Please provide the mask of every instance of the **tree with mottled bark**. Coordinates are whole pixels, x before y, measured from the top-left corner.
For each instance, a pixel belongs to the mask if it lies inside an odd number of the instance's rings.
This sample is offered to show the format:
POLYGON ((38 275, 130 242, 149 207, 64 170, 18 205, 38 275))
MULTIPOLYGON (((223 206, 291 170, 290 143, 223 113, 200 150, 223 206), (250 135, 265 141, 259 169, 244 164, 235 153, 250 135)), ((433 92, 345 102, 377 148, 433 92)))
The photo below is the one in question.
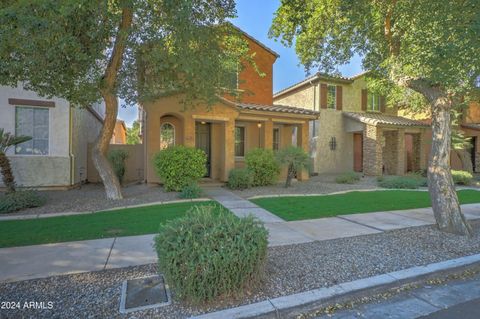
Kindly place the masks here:
POLYGON ((284 44, 291 46, 295 43, 295 48, 301 62, 307 69, 318 68, 326 72, 335 72, 338 66, 347 63, 356 53, 362 58, 363 68, 372 71, 371 76, 381 79, 387 86, 405 88, 416 93, 429 103, 432 117, 432 146, 428 168, 428 180, 433 210, 439 228, 444 231, 466 235, 471 234, 471 228, 462 214, 450 170, 449 158, 451 147, 451 118, 454 98, 461 96, 469 96, 480 73, 480 2, 476 0, 455 1, 405 0, 282 0, 274 18, 270 32, 271 36, 281 39, 284 44))
POLYGON ((108 199, 122 199, 120 184, 106 156, 117 118, 119 98, 131 105, 173 93, 183 94, 185 107, 192 107, 197 103, 212 104, 218 96, 235 89, 227 86, 230 74, 237 71, 239 60, 249 61, 248 44, 231 25, 223 22, 235 16, 235 0, 65 0, 61 1, 51 0, 34 1, 24 0, 6 0, 0 4, 0 85, 15 86, 19 84, 48 98, 54 96, 66 99, 75 107, 86 107, 103 100, 106 107, 104 123, 92 151, 93 162, 103 182, 108 199))

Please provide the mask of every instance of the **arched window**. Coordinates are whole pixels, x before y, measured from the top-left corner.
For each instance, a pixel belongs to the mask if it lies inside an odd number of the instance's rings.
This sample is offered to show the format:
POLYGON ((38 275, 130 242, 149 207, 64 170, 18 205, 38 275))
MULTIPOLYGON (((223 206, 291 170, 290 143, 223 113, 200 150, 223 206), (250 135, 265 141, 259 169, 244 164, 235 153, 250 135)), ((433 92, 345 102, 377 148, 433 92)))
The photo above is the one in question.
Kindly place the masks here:
POLYGON ((160 149, 164 149, 175 145, 175 126, 170 123, 166 122, 161 125, 160 130, 160 149))

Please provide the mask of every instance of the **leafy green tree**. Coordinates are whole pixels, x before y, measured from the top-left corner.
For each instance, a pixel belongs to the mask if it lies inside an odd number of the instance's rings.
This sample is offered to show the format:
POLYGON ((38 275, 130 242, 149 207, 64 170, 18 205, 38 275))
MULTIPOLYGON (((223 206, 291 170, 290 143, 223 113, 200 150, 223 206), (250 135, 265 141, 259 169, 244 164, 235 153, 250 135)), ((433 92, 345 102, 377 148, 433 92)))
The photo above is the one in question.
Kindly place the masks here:
POLYGON ((140 124, 138 121, 134 121, 132 125, 132 127, 127 128, 126 134, 127 136, 127 144, 133 145, 142 143, 141 142, 140 135, 140 124))
POLYGON ((479 39, 480 25, 480 2, 476 0, 457 1, 453 0, 436 1, 426 0, 373 0, 282 0, 281 5, 277 11, 270 31, 272 36, 279 38, 287 45, 292 45, 294 41, 297 54, 307 69, 319 68, 327 72, 333 72, 336 66, 347 63, 355 53, 362 57, 364 69, 371 70, 372 76, 382 79, 390 87, 394 86, 415 92, 429 103, 432 116, 432 148, 428 171, 429 188, 434 214, 440 230, 461 234, 471 234, 471 228, 461 212, 449 166, 449 157, 451 146, 451 114, 455 97, 469 95, 480 72, 480 43, 479 39))
POLYGON ((308 169, 310 165, 310 157, 301 147, 289 146, 278 151, 276 155, 277 159, 281 165, 285 165, 287 168, 287 174, 285 186, 286 188, 291 186, 291 180, 299 173, 304 169, 308 169))
POLYGON ((5 132, 3 128, 0 128, 0 168, 3 182, 8 192, 15 192, 15 186, 16 186, 10 163, 10 161, 7 156, 6 153, 9 148, 27 141, 32 138, 28 136, 15 136, 8 132, 5 132))
POLYGON ((55 96, 67 99, 75 106, 84 107, 101 100, 105 101, 106 111, 104 124, 92 152, 93 162, 99 173, 104 185, 107 197, 111 199, 122 199, 120 184, 106 156, 118 113, 118 101, 121 97, 128 104, 140 103, 168 94, 183 93, 185 108, 197 103, 213 104, 217 96, 235 89, 226 87, 228 75, 235 71, 240 60, 249 61, 248 44, 231 25, 224 23, 227 19, 235 16, 235 0, 59 0, 7 0, 0 3, 0 84, 14 86, 21 82, 25 87, 47 97, 55 96))

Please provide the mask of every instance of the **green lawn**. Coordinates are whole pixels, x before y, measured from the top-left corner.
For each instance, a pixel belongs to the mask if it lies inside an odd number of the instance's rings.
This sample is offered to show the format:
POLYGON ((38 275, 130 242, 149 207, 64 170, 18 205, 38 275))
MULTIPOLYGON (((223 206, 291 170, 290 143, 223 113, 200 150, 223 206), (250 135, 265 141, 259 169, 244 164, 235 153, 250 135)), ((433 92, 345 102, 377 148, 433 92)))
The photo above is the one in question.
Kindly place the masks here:
MULTIPOLYGON (((352 192, 344 194, 317 196, 308 196, 261 198, 252 200, 253 202, 287 221, 320 218, 348 214, 407 209, 431 207, 429 193, 422 191, 387 191, 352 192)), ((457 193, 462 204, 475 203, 480 203, 480 191, 470 190, 462 190, 457 193)))
POLYGON ((188 202, 130 208, 84 215, 64 216, 27 220, 0 221, 0 247, 8 247, 60 242, 104 238, 119 236, 126 236, 157 233, 160 224, 172 219, 184 216, 187 210, 195 205, 212 205, 213 201, 205 202, 188 202))

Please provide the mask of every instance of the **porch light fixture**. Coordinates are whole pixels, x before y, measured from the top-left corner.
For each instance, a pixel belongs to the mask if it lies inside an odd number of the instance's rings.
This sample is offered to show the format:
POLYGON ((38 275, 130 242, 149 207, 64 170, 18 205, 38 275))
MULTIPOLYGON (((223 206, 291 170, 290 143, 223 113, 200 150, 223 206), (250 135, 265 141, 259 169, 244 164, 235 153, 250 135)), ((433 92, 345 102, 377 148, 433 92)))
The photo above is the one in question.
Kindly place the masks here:
POLYGON ((332 136, 329 142, 330 151, 331 150, 333 151, 336 150, 337 143, 336 141, 336 137, 332 136))
POLYGON ((257 123, 257 127, 260 128, 262 127, 262 123, 257 123))
POLYGON ((201 124, 204 125, 207 123, 205 121, 201 121, 201 124))

